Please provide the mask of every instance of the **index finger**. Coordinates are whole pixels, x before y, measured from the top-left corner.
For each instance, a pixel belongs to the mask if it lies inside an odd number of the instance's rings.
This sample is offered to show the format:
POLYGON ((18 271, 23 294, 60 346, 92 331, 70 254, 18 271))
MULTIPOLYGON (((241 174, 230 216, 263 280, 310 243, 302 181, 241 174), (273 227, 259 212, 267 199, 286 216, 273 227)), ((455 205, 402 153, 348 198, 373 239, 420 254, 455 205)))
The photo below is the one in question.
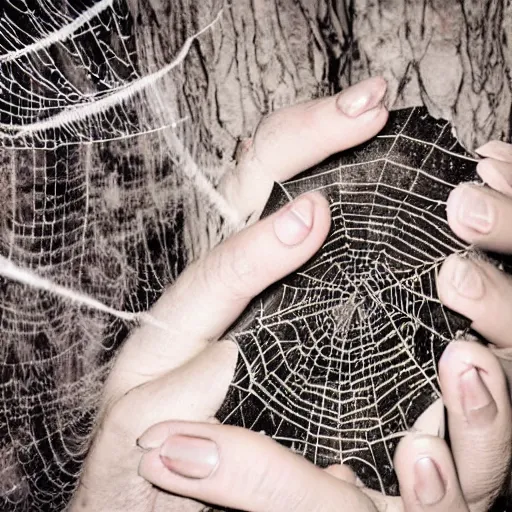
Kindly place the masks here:
POLYGON ((368 497, 354 486, 336 478, 264 435, 237 427, 199 423, 167 422, 152 427, 139 440, 139 444, 148 450, 142 457, 139 467, 139 475, 162 489, 205 502, 236 509, 254 512, 338 512, 345 509, 354 512, 378 512, 368 497))
POLYGON ((221 184, 221 188, 231 204, 245 217, 260 212, 271 191, 274 182, 282 182, 315 165, 332 155, 360 144, 376 135, 384 127, 389 114, 382 104, 387 85, 382 77, 373 77, 348 88, 337 95, 301 103, 278 110, 263 119, 257 128, 252 141, 246 142, 239 165, 233 173, 229 173, 221 184))

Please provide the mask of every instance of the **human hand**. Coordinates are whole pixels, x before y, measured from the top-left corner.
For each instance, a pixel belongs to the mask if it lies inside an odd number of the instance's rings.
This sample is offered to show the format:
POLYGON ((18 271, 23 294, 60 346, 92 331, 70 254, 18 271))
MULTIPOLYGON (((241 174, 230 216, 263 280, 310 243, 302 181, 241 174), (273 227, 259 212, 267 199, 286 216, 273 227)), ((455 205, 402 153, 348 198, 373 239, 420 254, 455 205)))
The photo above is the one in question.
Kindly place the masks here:
MULTIPOLYGON (((127 340, 116 361, 105 387, 96 434, 85 464, 80 484, 70 506, 70 510, 147 511, 197 510, 197 505, 160 491, 137 474, 141 451, 135 441, 149 426, 170 418, 193 421, 211 421, 223 401, 232 378, 237 356, 236 346, 230 340, 213 343, 226 331, 255 295, 303 264, 318 250, 329 230, 329 209, 326 201, 318 194, 309 194, 299 198, 280 211, 244 230, 213 250, 206 258, 191 265, 157 303, 151 313, 166 329, 144 325, 127 340)), ((265 203, 274 181, 282 181, 335 153, 362 142, 378 133, 387 120, 387 112, 380 104, 385 91, 383 79, 372 79, 346 91, 343 95, 306 103, 276 112, 261 123, 252 141, 245 144, 236 173, 228 175, 221 187, 243 217, 258 215, 265 203)))
MULTIPOLYGON (((338 510, 341 502, 349 510, 430 510, 435 511, 456 510, 487 511, 506 482, 510 463, 511 415, 506 382, 496 359, 487 348, 472 342, 455 342, 449 346, 440 362, 439 373, 444 402, 447 409, 452 452, 441 439, 418 434, 407 436, 400 445, 394 460, 401 486, 401 498, 384 498, 376 492, 365 491, 374 503, 369 503, 350 493, 330 476, 262 436, 228 427, 169 422, 155 426, 142 437, 141 443, 147 450, 140 467, 141 474, 162 488, 222 505, 249 510, 338 510), (218 454, 217 464, 205 479, 190 480, 177 474, 183 467, 174 456, 177 444, 182 440, 193 445, 195 436, 213 441, 218 454), (433 467, 426 459, 433 461, 442 477, 427 472, 433 467)), ((478 166, 482 177, 492 186, 505 188, 503 182, 485 168, 491 163, 491 172, 497 163, 484 161, 478 166)), ((449 221, 458 235, 471 242, 475 241, 456 228, 457 217, 453 213, 454 192, 449 202, 449 221)), ((355 484, 355 476, 344 467, 329 468, 330 473, 355 484)), ((440 294, 445 298, 445 287, 452 256, 440 275, 440 294)), ((499 304, 493 304, 489 310, 504 313, 507 303, 503 296, 499 304)), ((487 324, 508 319, 506 313, 499 317, 487 317, 487 324)), ((496 271, 498 284, 507 283, 508 278, 496 271)), ((503 251, 503 244, 482 246, 503 251)), ((449 305, 456 310, 458 302, 454 299, 449 305)), ((469 310, 458 309, 471 318, 469 310)), ((482 187, 474 187, 479 194, 482 187)), ((509 178, 512 182, 512 165, 509 178)))
MULTIPOLYGON (((512 145, 493 140, 476 151, 485 158, 477 164, 477 172, 488 186, 484 187, 478 184, 466 183, 459 185, 450 195, 447 206, 448 221, 451 228, 459 237, 478 248, 499 253, 512 254, 512 145)), ((445 263, 440 273, 438 283, 440 298, 447 306, 472 320, 472 328, 488 340, 501 358, 510 359, 512 348, 512 315, 510 314, 512 305, 512 277, 482 258, 464 258, 458 255, 452 255, 445 263)))
MULTIPOLYGON (((472 328, 488 341, 491 349, 500 360, 510 383, 512 379, 512 277, 484 258, 464 257, 454 255, 447 259, 440 272, 438 286, 441 301, 449 307, 470 319, 472 323, 472 328)), ((478 163, 477 172, 487 186, 468 183, 461 184, 449 196, 447 208, 449 225, 459 237, 478 248, 499 253, 512 254, 512 145, 497 141, 492 141, 478 149, 477 153, 485 158, 478 163)), ((468 446, 453 446, 455 459, 460 458, 468 446)), ((483 437, 474 441, 483 444, 487 443, 487 437, 483 437)), ((468 459, 465 464, 476 464, 468 459)))
POLYGON ((145 451, 138 472, 161 489, 222 506, 255 512, 291 511, 300 512, 324 512, 346 510, 357 512, 486 512, 501 489, 510 464, 512 420, 506 382, 498 361, 488 349, 476 343, 456 341, 449 345, 442 357, 439 366, 440 384, 448 413, 453 455, 443 439, 418 433, 407 435, 398 445, 394 462, 400 484, 401 498, 386 497, 374 491, 358 489, 355 475, 345 466, 334 466, 324 471, 261 434, 229 426, 182 422, 164 422, 150 428, 138 441, 145 451))

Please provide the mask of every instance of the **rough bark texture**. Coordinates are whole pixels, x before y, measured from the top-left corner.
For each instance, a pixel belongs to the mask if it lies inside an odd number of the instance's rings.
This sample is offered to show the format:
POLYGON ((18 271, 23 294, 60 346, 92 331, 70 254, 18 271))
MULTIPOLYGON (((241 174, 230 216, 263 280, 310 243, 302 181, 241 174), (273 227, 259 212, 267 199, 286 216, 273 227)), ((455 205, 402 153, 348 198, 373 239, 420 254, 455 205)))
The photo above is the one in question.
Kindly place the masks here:
MULTIPOLYGON (((279 107, 329 93, 371 75, 382 74, 389 82, 389 107, 396 108, 425 104, 433 115, 453 121, 458 136, 467 148, 472 148, 492 138, 507 139, 509 132, 511 97, 509 40, 512 33, 512 5, 504 0, 427 0, 420 2, 401 0, 240 0, 231 4, 212 33, 204 35, 196 45, 181 72, 181 82, 176 86, 176 75, 168 78, 167 90, 179 88, 179 112, 191 116, 200 127, 200 144, 207 153, 227 158, 233 155, 238 139, 251 134, 261 116, 279 107)), ((132 10, 136 16, 141 62, 150 68, 160 66, 167 61, 185 37, 211 20, 219 8, 220 2, 173 1, 161 0, 130 0, 132 10)))
MULTIPOLYGON (((81 290, 116 308, 132 311, 146 310, 160 292, 188 262, 221 238, 222 225, 183 171, 191 156, 215 183, 231 167, 239 140, 252 134, 262 116, 285 105, 329 94, 370 75, 382 74, 389 80, 389 106, 397 108, 425 103, 433 114, 453 121, 459 138, 470 149, 489 139, 509 137, 512 7, 507 0, 234 0, 211 29, 196 39, 184 63, 142 90, 95 115, 76 120, 76 114, 94 105, 94 100, 118 92, 170 64, 187 38, 216 18, 225 0, 119 0, 71 35, 0 62, 0 162, 6 170, 0 181, 0 201, 7 206, 0 214, 2 255, 59 283, 81 290), (58 128, 34 130, 31 137, 11 135, 51 118, 58 128), (175 129, 164 129, 180 118, 188 118, 175 129), (72 117, 62 122, 61 113, 72 117)), ((0 284, 0 301, 3 356, 0 375, 4 410, 0 414, 0 509, 5 510, 59 510, 72 491, 94 419, 92 414, 111 358, 128 330, 118 321, 3 280, 0 284)), ((62 37, 62 12, 91 9, 98 0, 16 0, 0 3, 0 59, 54 33, 62 37)))

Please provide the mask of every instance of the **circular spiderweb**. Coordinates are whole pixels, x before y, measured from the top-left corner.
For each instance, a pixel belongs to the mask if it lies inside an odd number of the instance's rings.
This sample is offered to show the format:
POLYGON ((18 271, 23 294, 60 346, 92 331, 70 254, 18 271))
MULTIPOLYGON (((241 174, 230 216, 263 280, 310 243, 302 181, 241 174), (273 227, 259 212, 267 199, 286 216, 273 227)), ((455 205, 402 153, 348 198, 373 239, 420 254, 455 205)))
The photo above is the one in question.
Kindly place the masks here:
POLYGON ((469 248, 450 231, 445 214, 447 195, 459 182, 476 180, 475 162, 454 139, 448 123, 431 118, 423 108, 393 112, 385 130, 373 140, 353 150, 334 157, 284 184, 275 186, 264 215, 270 214, 294 197, 309 190, 320 190, 330 201, 333 224, 324 246, 306 265, 256 298, 231 333, 240 350, 233 382, 217 417, 223 422, 264 432, 322 467, 341 462, 350 465, 367 486, 395 496, 399 491, 392 465, 393 453, 401 437, 440 395, 436 363, 447 344, 470 326, 468 320, 444 308, 436 296, 436 275, 444 259, 453 252, 465 253, 469 248))

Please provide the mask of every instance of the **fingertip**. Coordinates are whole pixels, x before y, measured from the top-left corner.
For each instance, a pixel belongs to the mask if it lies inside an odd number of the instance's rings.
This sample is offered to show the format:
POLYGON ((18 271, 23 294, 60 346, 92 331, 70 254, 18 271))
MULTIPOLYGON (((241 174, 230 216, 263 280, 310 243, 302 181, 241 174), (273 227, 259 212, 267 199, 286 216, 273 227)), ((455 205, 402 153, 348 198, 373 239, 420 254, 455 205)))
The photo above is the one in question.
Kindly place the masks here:
POLYGON ((423 433, 413 432, 408 432, 400 441, 395 451, 393 461, 395 470, 400 481, 401 491, 405 483, 408 489, 413 481, 414 466, 417 461, 426 458, 440 459, 444 461, 447 449, 445 442, 441 438, 423 433))
POLYGON ((281 243, 286 246, 295 246, 301 244, 311 232, 314 224, 316 209, 315 204, 307 194, 296 199, 278 212, 274 220, 274 233, 281 243))
POLYGON ((464 361, 462 369, 466 368, 471 364, 472 356, 466 356, 466 344, 472 343, 468 341, 458 340, 454 340, 449 343, 443 352, 439 361, 438 366, 440 377, 446 373, 457 373, 457 368, 461 369, 461 362, 464 361))
MULTIPOLYGON (((158 448, 147 452, 142 455, 138 465, 137 473, 139 477, 162 490, 178 495, 186 497, 193 497, 201 500, 205 500, 204 495, 205 480, 209 481, 200 475, 198 476, 187 476, 179 473, 179 467, 178 471, 174 471, 172 466, 168 468, 158 448)), ((190 464, 185 463, 186 466, 190 464)))
POLYGON ((383 99, 385 94, 387 91, 388 87, 388 83, 384 76, 380 75, 378 75, 373 77, 374 80, 378 83, 378 87, 379 87, 384 91, 382 95, 381 100, 383 99))
POLYGON ((452 254, 443 262, 436 279, 437 293, 442 304, 471 320, 471 327, 489 342, 503 348, 512 346, 512 342, 508 333, 512 324, 508 306, 512 298, 512 277, 499 268, 483 254, 472 253, 467 256, 452 254))
MULTIPOLYGON (((482 187, 473 183, 462 183, 450 192, 447 201, 446 213, 449 226, 454 233, 460 238, 471 244, 483 236, 487 235, 492 228, 492 224, 494 220, 494 212, 488 207, 484 213, 483 202, 487 197, 481 195, 482 187)), ((489 205, 488 200, 484 205, 489 205)))
POLYGON ((414 440, 422 434, 414 432, 407 432, 400 440, 395 450, 393 457, 393 462, 396 472, 400 471, 403 467, 404 463, 408 463, 410 460, 409 454, 411 453, 411 446, 413 446, 414 440))
MULTIPOLYGON (((457 425, 456 429, 469 427, 474 430, 492 428, 496 423, 502 425, 510 416, 510 407, 506 380, 499 362, 495 355, 484 346, 477 342, 460 340, 450 343, 444 352, 439 362, 439 378, 444 401, 448 411, 449 422, 452 426, 457 425)), ((458 433, 461 438, 465 436, 458 433)))
POLYGON ((499 361, 495 355, 484 345, 476 341, 468 340, 453 340, 445 349, 439 361, 439 375, 441 387, 444 394, 449 392, 448 385, 453 384, 464 374, 470 369, 475 368, 479 370, 482 378, 494 397, 506 395, 506 381, 499 361))
POLYGON ((324 471, 334 477, 345 482, 361 487, 363 484, 358 478, 354 471, 348 466, 344 464, 335 464, 337 465, 332 465, 324 469, 324 471))
POLYGON ((330 220, 331 213, 330 208, 330 204, 328 198, 319 190, 307 192, 297 197, 308 197, 310 201, 314 203, 316 211, 319 212, 323 212, 322 215, 327 216, 330 220))
POLYGON ((292 248, 301 244, 312 237, 311 246, 308 250, 309 253, 313 249, 316 251, 328 234, 331 218, 329 205, 326 199, 318 192, 302 194, 279 210, 274 216, 273 222, 274 232, 277 238, 284 246, 292 248))
MULTIPOLYGON (((201 501, 211 502, 211 498, 215 497, 217 488, 225 488, 227 482, 216 476, 220 465, 220 449, 215 438, 215 426, 207 424, 176 421, 170 421, 152 427, 139 439, 139 443, 149 447, 141 456, 138 467, 138 475, 153 485, 161 489, 181 496, 195 498, 201 501), (160 437, 165 431, 167 435, 164 439, 160 437)), ((231 496, 228 495, 226 505, 230 506, 231 496)))
POLYGON ((394 463, 400 486, 400 493, 404 503, 404 508, 409 511, 421 511, 426 510, 437 511, 446 510, 448 505, 457 511, 467 510, 458 481, 451 454, 445 442, 439 438, 423 434, 409 433, 400 442, 395 453, 394 463))
POLYGON ((502 161, 507 162, 512 162, 512 145, 502 141, 496 140, 492 140, 481 146, 474 151, 478 154, 483 157, 492 158, 502 161))
POLYGON ((481 369, 486 373, 496 368, 493 359, 495 360, 494 356, 482 345, 475 341, 461 339, 450 342, 443 352, 439 361, 438 368, 440 383, 443 394, 449 391, 448 384, 453 383, 458 383, 458 379, 466 372, 470 369, 475 367, 481 369))
POLYGON ((477 260, 468 256, 465 257, 458 254, 452 254, 446 259, 442 265, 437 278, 437 288, 440 301, 449 308, 465 316, 474 322, 478 320, 485 310, 485 299, 489 292, 489 280, 487 274, 477 260))
POLYGON ((320 239, 325 240, 329 232, 331 224, 332 219, 331 218, 332 213, 331 208, 329 201, 326 196, 319 191, 309 193, 315 205, 316 216, 317 222, 316 220, 315 228, 318 230, 320 239))
POLYGON ((386 105, 381 104, 381 105, 361 116, 360 122, 362 126, 369 125, 368 132, 372 134, 372 137, 376 135, 383 129, 387 122, 389 118, 389 112, 385 106, 386 105))
POLYGON ((387 83, 382 76, 375 76, 357 83, 341 91, 336 99, 336 106, 342 114, 349 118, 354 119, 377 108, 381 104, 387 89, 387 83))
POLYGON ((507 163, 491 158, 485 158, 478 163, 476 169, 483 182, 491 188, 508 196, 512 196, 512 163, 507 163))

